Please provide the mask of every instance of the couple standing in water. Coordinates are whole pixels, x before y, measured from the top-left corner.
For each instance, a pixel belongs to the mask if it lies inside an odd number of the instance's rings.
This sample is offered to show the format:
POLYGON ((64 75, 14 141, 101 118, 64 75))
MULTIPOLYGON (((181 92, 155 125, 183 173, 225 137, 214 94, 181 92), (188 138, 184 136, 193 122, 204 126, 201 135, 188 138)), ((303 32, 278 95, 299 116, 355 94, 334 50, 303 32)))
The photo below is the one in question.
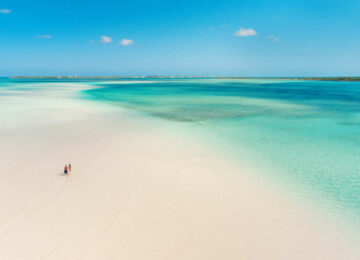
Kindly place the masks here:
POLYGON ((64 174, 67 175, 69 174, 70 176, 71 174, 72 167, 71 164, 67 165, 67 163, 64 168, 64 174))

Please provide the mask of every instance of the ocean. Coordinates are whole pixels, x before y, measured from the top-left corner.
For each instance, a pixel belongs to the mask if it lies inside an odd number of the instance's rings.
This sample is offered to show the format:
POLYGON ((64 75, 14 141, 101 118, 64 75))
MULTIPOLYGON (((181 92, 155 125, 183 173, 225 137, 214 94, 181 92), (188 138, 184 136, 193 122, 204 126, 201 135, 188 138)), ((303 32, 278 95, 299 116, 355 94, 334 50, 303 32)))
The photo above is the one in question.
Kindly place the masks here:
POLYGON ((203 143, 234 162, 240 164, 245 162, 251 167, 258 169, 256 178, 260 181, 270 183, 282 193, 292 198, 299 203, 304 203, 315 208, 318 212, 332 217, 350 229, 360 230, 360 82, 310 81, 294 80, 250 79, 246 80, 195 78, 189 79, 177 78, 171 79, 116 79, 106 80, 68 79, 40 80, 0 79, 0 89, 32 91, 39 87, 51 87, 52 83, 60 84, 64 82, 96 86, 96 88, 85 90, 79 90, 79 98, 106 103, 136 111, 146 116, 159 118, 170 123, 191 137, 203 143))

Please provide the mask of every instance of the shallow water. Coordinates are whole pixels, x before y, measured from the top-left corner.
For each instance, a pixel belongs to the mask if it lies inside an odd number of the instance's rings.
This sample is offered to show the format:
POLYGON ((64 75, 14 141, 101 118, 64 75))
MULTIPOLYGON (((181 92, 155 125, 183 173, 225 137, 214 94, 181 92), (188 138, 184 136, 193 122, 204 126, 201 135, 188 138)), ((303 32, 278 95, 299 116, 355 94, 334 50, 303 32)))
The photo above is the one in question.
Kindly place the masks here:
POLYGON ((234 161, 246 161, 250 166, 259 168, 262 175, 255 177, 269 181, 284 192, 297 199, 310 202, 321 210, 342 220, 350 227, 360 228, 360 82, 299 81, 277 80, 229 80, 207 79, 126 79, 100 80, 20 80, 0 79, 0 95, 5 95, 5 90, 34 91, 38 88, 51 88, 53 83, 71 83, 92 85, 98 88, 81 91, 81 98, 110 103, 138 111, 145 114, 170 121, 194 137, 208 144, 234 161))
POLYGON ((170 80, 157 80, 152 84, 125 84, 97 83, 101 88, 85 91, 86 98, 113 103, 157 117, 187 125, 187 129, 197 138, 209 143, 235 161, 239 158, 260 169, 264 176, 257 176, 270 181, 294 197, 310 202, 321 210, 331 213, 351 225, 360 224, 360 82, 350 82, 257 80, 176 79, 170 80))

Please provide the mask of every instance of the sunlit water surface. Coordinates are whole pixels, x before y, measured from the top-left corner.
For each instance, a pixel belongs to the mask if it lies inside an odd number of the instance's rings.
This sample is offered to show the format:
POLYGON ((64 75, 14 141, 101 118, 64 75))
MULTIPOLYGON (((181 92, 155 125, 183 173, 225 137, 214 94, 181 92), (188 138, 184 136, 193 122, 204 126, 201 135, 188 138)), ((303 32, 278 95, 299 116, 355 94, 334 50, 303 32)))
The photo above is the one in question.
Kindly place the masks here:
POLYGON ((205 142, 233 160, 246 161, 249 165, 260 169, 261 175, 256 177, 270 182, 290 196, 301 201, 307 201, 320 210, 328 213, 344 222, 350 228, 359 229, 360 225, 360 82, 291 81, 285 80, 229 80, 207 79, 127 79, 105 80, 4 80, 0 81, 0 87, 10 89, 15 87, 30 91, 43 84, 76 82, 100 87, 80 92, 82 98, 119 105, 155 117, 173 122, 201 141, 205 142))

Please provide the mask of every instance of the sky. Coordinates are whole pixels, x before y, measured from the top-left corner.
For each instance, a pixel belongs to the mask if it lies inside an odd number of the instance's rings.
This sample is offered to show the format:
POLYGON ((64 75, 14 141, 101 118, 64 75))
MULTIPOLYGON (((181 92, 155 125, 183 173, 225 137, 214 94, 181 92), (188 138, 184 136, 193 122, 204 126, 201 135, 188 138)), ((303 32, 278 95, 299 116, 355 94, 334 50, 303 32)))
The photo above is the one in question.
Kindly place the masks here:
POLYGON ((234 76, 259 77, 296 76, 360 76, 360 0, 236 0, 175 0, 160 1, 118 0, 87 1, 79 0, 35 0, 1 0, 0 5, 0 76, 22 75, 27 76, 42 75, 46 76, 55 75, 103 76, 170 75, 234 76))

